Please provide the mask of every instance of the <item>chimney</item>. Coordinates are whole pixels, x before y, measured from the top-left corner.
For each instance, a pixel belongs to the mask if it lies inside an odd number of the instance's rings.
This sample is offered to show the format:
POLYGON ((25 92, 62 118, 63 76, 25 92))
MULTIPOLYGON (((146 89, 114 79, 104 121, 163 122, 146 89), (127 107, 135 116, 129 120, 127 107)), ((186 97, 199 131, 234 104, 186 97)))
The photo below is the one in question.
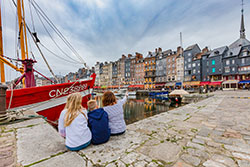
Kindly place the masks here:
POLYGON ((206 47, 202 49, 202 52, 203 54, 208 52, 209 50, 207 46, 206 47))
POLYGON ((162 48, 159 47, 158 50, 159 54, 160 53, 162 52, 162 48))
POLYGON ((144 56, 140 53, 136 52, 135 55, 136 53, 136 58, 138 59, 143 57, 144 56))
POLYGON ((127 58, 126 57, 123 53, 122 58, 123 59, 127 58))
POLYGON ((128 58, 131 58, 132 56, 132 54, 128 54, 128 58))
POLYGON ((157 47, 155 50, 155 53, 158 53, 157 47))

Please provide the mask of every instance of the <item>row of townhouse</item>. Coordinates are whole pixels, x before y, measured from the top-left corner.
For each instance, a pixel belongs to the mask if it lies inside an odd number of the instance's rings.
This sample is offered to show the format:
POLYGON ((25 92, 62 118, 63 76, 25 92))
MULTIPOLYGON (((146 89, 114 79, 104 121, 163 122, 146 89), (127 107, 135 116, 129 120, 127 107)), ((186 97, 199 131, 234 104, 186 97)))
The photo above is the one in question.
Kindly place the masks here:
POLYGON ((184 58, 184 85, 189 86, 207 86, 205 85, 214 86, 221 86, 226 89, 234 89, 246 84, 250 87, 250 41, 246 39, 243 10, 242 9, 240 32, 240 38, 228 46, 224 46, 214 49, 210 51, 206 48, 201 51, 198 45, 196 44, 189 47, 183 52, 184 58))
POLYGON ((90 77, 91 74, 95 72, 95 68, 93 66, 91 69, 83 68, 78 69, 78 71, 74 73, 72 72, 69 73, 65 76, 60 78, 59 81, 60 83, 64 83, 71 82, 75 81, 79 79, 84 79, 90 77))
POLYGON ((206 47, 201 50, 197 43, 188 47, 184 50, 179 46, 176 51, 169 50, 163 51, 160 47, 153 52, 149 52, 147 56, 144 59, 142 54, 136 53, 134 56, 130 54, 127 56, 123 55, 120 59, 114 62, 97 63, 95 66, 95 71, 97 75, 96 82, 96 86, 107 86, 130 85, 142 85, 146 89, 153 89, 158 87, 173 86, 184 84, 184 86, 201 86, 208 85, 213 86, 224 85, 225 88, 237 88, 237 82, 250 80, 250 42, 245 38, 241 38, 229 46, 225 46, 210 50, 206 47))
POLYGON ((181 47, 177 47, 177 51, 168 50, 164 51, 160 48, 156 48, 154 52, 148 52, 148 54, 144 59, 142 53, 137 53, 133 56, 132 54, 128 54, 128 56, 123 55, 120 59, 114 62, 109 62, 102 63, 98 62, 95 64, 96 80, 95 86, 101 86, 105 87, 110 86, 129 85, 136 85, 142 87, 142 86, 146 89, 152 89, 158 86, 165 86, 166 83, 173 82, 170 84, 174 84, 178 81, 181 82, 183 77, 183 60, 182 51, 181 47))
POLYGON ((183 85, 188 87, 203 86, 209 85, 210 86, 222 86, 225 88, 237 88, 239 84, 238 83, 250 84, 250 43, 246 38, 244 23, 244 14, 242 9, 241 17, 240 38, 228 46, 225 46, 210 50, 206 47, 201 50, 198 44, 191 45, 184 50, 179 46, 175 52, 170 49, 164 51, 160 48, 156 48, 154 52, 148 52, 147 56, 143 59, 143 55, 139 53, 135 53, 135 55, 128 54, 128 56, 123 55, 120 59, 114 62, 97 63, 95 66, 95 70, 97 75, 96 86, 111 85, 115 86, 120 85, 142 85, 146 89, 153 89, 159 87, 183 85))

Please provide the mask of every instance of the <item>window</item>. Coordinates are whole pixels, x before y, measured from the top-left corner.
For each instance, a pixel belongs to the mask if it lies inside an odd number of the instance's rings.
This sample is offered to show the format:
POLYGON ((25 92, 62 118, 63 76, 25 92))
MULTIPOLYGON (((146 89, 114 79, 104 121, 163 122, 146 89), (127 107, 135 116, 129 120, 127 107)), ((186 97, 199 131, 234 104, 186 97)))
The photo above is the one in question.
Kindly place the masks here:
POLYGON ((232 64, 235 64, 235 60, 232 60, 232 64))
POLYGON ((245 64, 245 59, 244 57, 241 61, 242 64, 245 64))
POLYGON ((200 66, 200 63, 197 63, 198 66, 200 66))
POLYGON ((188 68, 191 68, 191 64, 188 64, 188 68))
POLYGON ((191 56, 191 53, 188 53, 188 56, 191 56))
POLYGON ((207 61, 207 66, 209 66, 209 61, 207 61))
POLYGON ((226 73, 229 73, 230 71, 230 67, 226 67, 224 68, 226 73))
POLYGON ((175 57, 173 57, 172 59, 173 63, 175 61, 175 57))
POLYGON ((232 67, 232 72, 236 71, 235 70, 235 67, 232 67))
POLYGON ((196 72, 196 69, 193 69, 193 74, 197 73, 196 72))
POLYGON ((188 62, 191 62, 191 58, 188 58, 188 62))
POLYGON ((197 65, 194 63, 191 65, 194 67, 197 65))
POLYGON ((200 73, 200 70, 198 70, 197 73, 200 73))
POLYGON ((212 65, 215 65, 215 60, 212 60, 212 65))
POLYGON ((247 50, 246 52, 245 50, 243 53, 243 56, 247 56, 248 54, 247 50))
POLYGON ((230 60, 226 60, 226 65, 229 65, 230 64, 230 60))
POLYGON ((215 68, 212 68, 212 72, 214 73, 215 72, 215 68))

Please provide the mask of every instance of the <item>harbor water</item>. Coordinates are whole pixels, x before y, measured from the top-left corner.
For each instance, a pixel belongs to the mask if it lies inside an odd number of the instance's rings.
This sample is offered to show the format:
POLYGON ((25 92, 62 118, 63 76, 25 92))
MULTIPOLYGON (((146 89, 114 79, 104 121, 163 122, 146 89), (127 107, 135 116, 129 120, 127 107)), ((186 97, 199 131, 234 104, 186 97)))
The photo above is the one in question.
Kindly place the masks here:
MULTIPOLYGON (((143 119, 160 113, 169 111, 170 110, 180 106, 183 104, 174 103, 170 103, 169 99, 167 98, 162 98, 143 96, 129 96, 124 106, 124 117, 127 125, 143 119)), ((96 100, 97 100, 98 106, 102 107, 101 96, 96 96, 92 97, 96 100)), ((120 99, 124 97, 122 97, 117 97, 117 99, 120 99)))

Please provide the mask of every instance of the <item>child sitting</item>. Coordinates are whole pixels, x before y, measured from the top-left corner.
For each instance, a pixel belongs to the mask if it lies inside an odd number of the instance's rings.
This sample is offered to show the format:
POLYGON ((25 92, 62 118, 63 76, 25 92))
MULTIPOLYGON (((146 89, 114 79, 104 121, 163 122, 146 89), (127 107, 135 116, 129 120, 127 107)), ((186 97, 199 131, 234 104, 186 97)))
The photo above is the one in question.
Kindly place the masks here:
POLYGON ((100 144, 104 143, 108 141, 110 137, 110 131, 108 123, 108 117, 107 113, 102 109, 104 108, 99 108, 95 100, 89 100, 87 104, 89 109, 88 116, 89 120, 88 120, 90 131, 91 129, 92 135, 92 141, 91 139, 92 144, 100 144))
POLYGON ((87 110, 83 108, 81 104, 82 102, 82 97, 80 93, 73 93, 68 96, 66 105, 64 109, 61 113, 59 118, 58 129, 59 133, 64 137, 66 137, 66 141, 65 144, 68 149, 72 151, 77 151, 82 149, 88 146, 91 142, 91 136, 92 138, 91 132, 88 126, 87 110))
POLYGON ((128 94, 126 93, 125 97, 121 100, 116 101, 116 98, 112 91, 108 91, 103 94, 102 101, 104 107, 103 108, 108 114, 109 122, 109 126, 111 130, 111 135, 118 135, 123 134, 126 130, 126 126, 125 122, 124 117, 123 105, 126 101, 128 94))

